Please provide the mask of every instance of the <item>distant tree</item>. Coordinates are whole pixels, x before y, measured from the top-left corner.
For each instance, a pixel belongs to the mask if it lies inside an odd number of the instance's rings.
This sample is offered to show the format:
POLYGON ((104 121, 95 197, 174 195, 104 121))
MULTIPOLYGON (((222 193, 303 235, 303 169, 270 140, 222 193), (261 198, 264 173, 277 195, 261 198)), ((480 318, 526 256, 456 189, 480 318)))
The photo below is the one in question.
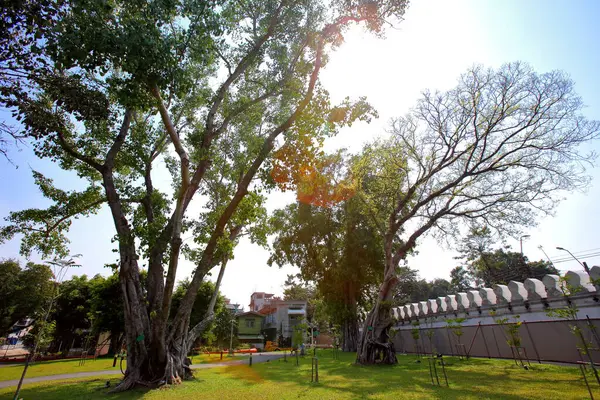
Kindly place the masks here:
POLYGON ((238 328, 234 313, 227 308, 223 307, 215 316, 214 326, 211 331, 215 335, 217 343, 220 348, 229 348, 231 342, 234 348, 237 346, 238 342, 237 338, 238 328), (233 331, 233 341, 231 335, 233 331))
POLYGON ((444 279, 438 278, 431 281, 428 281, 424 279, 417 279, 417 272, 406 267, 401 267, 400 269, 411 271, 400 273, 400 281, 397 286, 394 301, 394 305, 404 305, 408 303, 414 303, 431 299, 435 299, 439 297, 444 297, 452 292, 450 282, 444 279))
POLYGON ((37 318, 51 296, 53 287, 52 281, 52 272, 48 266, 39 264, 29 263, 22 270, 18 261, 13 259, 0 260, 0 335, 6 334, 12 325, 24 317, 37 318))
POLYGON ((318 297, 322 299, 327 313, 332 319, 332 323, 342 326, 343 339, 342 350, 347 351, 355 351, 358 337, 358 322, 360 310, 365 308, 371 299, 370 294, 377 283, 383 266, 381 240, 375 233, 367 217, 361 213, 362 207, 357 198, 337 203, 328 203, 328 207, 324 207, 302 203, 293 204, 276 212, 273 218, 273 228, 277 235, 273 243, 273 252, 269 260, 270 264, 276 263, 281 266, 288 264, 300 267, 301 278, 306 281, 314 282, 318 297))
POLYGON ((415 281, 412 287, 412 290, 410 296, 410 302, 412 303, 427 300, 429 297, 431 287, 429 282, 425 279, 421 279, 415 281))
POLYGON ((472 226, 459 247, 460 256, 456 258, 463 261, 462 269, 469 272, 465 275, 466 280, 472 281, 475 286, 490 286, 494 284, 505 284, 512 280, 523 281, 528 278, 535 278, 540 279, 547 274, 557 274, 558 272, 551 263, 543 261, 529 262, 527 258, 520 253, 510 251, 510 247, 504 246, 497 247, 497 238, 488 226, 472 226))
POLYGON ((298 276, 290 275, 288 274, 283 286, 283 292, 284 300, 304 300, 308 301, 315 296, 314 291, 314 287, 307 282, 297 281, 298 276))
POLYGON ((532 278, 541 279, 547 274, 560 275, 560 273, 556 267, 551 262, 542 260, 536 261, 527 261, 528 277, 532 278))
MULTIPOLYGON (((205 318, 208 311, 212 299, 215 294, 215 284, 209 281, 204 281, 198 291, 190 316, 190 324, 193 326, 197 324, 205 318)), ((185 279, 179 283, 173 295, 172 307, 174 311, 179 307, 180 303, 189 287, 190 283, 189 279, 185 279)), ((220 313, 224 306, 224 297, 218 292, 213 311, 216 314, 220 313)), ((214 322, 212 322, 206 326, 206 328, 201 337, 205 339, 212 335, 211 331, 214 327, 214 322)))
POLYGON ((518 252, 507 251, 503 249, 498 249, 492 252, 482 253, 480 257, 470 264, 473 276, 482 284, 486 286, 490 286, 494 284, 506 284, 512 280, 521 282, 528 278, 542 279, 545 274, 559 274, 558 270, 549 262, 541 260, 533 262, 529 262, 527 257, 518 252))
POLYGON ((94 334, 98 335, 103 332, 110 332, 110 342, 109 355, 117 354, 121 349, 124 338, 124 322, 122 292, 120 285, 118 274, 113 274, 102 280, 93 279, 94 283, 91 288, 90 311, 93 317, 93 326, 94 334))
POLYGON ((312 323, 314 318, 315 306, 318 301, 315 287, 310 283, 301 280, 301 276, 288 275, 286 280, 284 283, 284 290, 283 292, 284 300, 303 300, 307 301, 307 320, 312 323))
MULTIPOLYGON (((484 225, 499 233, 515 235, 524 228, 535 225, 537 217, 549 213, 557 204, 563 192, 587 188, 590 178, 584 171, 596 155, 581 153, 577 147, 599 136, 600 122, 587 120, 581 113, 583 102, 575 92, 573 83, 566 74, 558 71, 538 75, 526 64, 516 62, 504 65, 496 70, 475 66, 460 77, 457 87, 445 92, 426 92, 407 116, 393 121, 390 138, 368 146, 363 153, 365 170, 380 174, 380 183, 396 190, 396 197, 386 206, 389 211, 383 233, 386 265, 377 300, 365 321, 357 356, 357 363, 370 364, 382 359, 387 363, 397 363, 394 347, 387 342, 393 319, 389 306, 398 280, 396 272, 399 265, 416 246, 418 240, 428 233, 453 243, 460 235, 460 229, 466 223, 484 225), (396 167, 396 174, 383 174, 379 163, 371 162, 376 154, 388 154, 386 162, 396 167)), ((361 179, 360 170, 355 177, 361 179)))
POLYGON ((15 295, 18 288, 19 275, 21 271, 21 269, 18 261, 14 259, 4 259, 0 261, 0 336, 3 336, 15 322, 13 315, 17 306, 15 302, 15 295))
MULTIPOLYGON (((93 286, 103 283, 104 278, 98 275, 90 280, 85 274, 80 276, 74 276, 69 280, 64 281, 60 284, 59 293, 54 305, 50 319, 55 321, 56 326, 54 331, 55 345, 58 346, 62 342, 61 348, 68 350, 73 343, 78 347, 84 347, 85 341, 93 332, 93 322, 94 316, 92 312, 93 286)), ((92 343, 89 346, 96 344, 92 343)))
POLYGON ((452 293, 452 284, 448 281, 440 278, 436 278, 430 282, 429 299, 435 299, 439 297, 444 297, 452 293))
POLYGON ((450 283, 450 287, 452 292, 463 292, 470 289, 472 287, 471 282, 471 277, 470 272, 459 265, 451 270, 450 275, 451 279, 450 283))
POLYGON ((461 254, 455 259, 462 259, 469 263, 481 257, 482 254, 491 252, 497 241, 496 236, 489 227, 472 225, 466 235, 461 241, 458 247, 458 252, 461 254))
POLYGON ((395 288, 394 299, 395 305, 403 305, 407 303, 412 302, 412 295, 414 291, 414 286, 418 279, 418 272, 406 266, 399 266, 397 274, 398 278, 398 282, 395 288))

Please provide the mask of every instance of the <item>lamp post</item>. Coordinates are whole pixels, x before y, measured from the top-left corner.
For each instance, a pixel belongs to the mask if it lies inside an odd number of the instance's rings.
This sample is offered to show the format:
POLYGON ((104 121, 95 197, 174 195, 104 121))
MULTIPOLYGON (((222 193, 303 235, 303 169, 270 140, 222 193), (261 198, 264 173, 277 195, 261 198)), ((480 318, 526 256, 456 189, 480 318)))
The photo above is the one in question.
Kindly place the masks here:
POLYGON ((583 262, 582 262, 578 259, 568 250, 564 248, 560 247, 556 247, 557 250, 565 251, 569 253, 573 259, 577 261, 580 265, 582 265, 587 274, 589 275, 590 273, 589 266, 588 268, 587 263, 583 262))
POLYGON ((520 249, 521 255, 523 258, 523 240, 524 238, 528 238, 531 236, 529 235, 523 235, 519 238, 520 244, 520 249))
POLYGON ((230 339, 229 354, 232 355, 233 355, 233 350, 232 346, 233 338, 233 329, 235 321, 235 316, 231 321, 231 328, 230 339))
POLYGON ((542 245, 540 245, 539 244, 538 249, 540 249, 548 260, 551 265, 554 266, 554 264, 550 258, 549 257, 544 250, 542 245))

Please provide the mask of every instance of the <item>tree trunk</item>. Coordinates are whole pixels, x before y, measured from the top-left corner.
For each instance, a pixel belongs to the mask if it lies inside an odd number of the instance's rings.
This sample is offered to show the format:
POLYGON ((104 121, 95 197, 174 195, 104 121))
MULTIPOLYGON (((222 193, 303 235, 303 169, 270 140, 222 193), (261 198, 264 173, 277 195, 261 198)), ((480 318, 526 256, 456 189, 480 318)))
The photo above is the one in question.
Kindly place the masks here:
POLYGON ((389 331, 393 324, 394 320, 392 314, 391 308, 393 297, 393 290, 397 282, 397 278, 393 272, 394 268, 386 268, 386 277, 380 288, 378 298, 374 307, 369 313, 364 324, 357 351, 357 363, 365 365, 374 364, 397 364, 397 360, 395 346, 389 339, 389 331))
POLYGON ((111 332, 110 341, 109 351, 108 355, 113 356, 119 353, 121 349, 123 341, 123 337, 122 332, 118 331, 113 331, 111 332))
POLYGON ((358 323, 356 319, 349 319, 344 321, 343 326, 343 340, 342 351, 347 352, 356 352, 358 344, 358 323))

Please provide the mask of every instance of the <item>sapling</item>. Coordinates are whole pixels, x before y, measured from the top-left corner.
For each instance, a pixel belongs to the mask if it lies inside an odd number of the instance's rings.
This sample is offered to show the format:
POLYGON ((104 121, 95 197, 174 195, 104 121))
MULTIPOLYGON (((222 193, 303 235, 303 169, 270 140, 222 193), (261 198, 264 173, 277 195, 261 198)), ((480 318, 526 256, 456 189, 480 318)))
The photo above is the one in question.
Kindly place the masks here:
MULTIPOLYGON (((583 331, 579 325, 578 314, 579 310, 576 305, 575 302, 571 301, 570 297, 577 294, 583 290, 581 286, 576 287, 570 284, 570 283, 566 277, 560 277, 559 282, 560 282, 559 287, 565 299, 566 303, 565 307, 549 309, 545 313, 550 317, 559 318, 568 321, 571 333, 575 335, 580 343, 576 346, 581 354, 587 356, 594 375, 599 385, 600 385, 600 378, 590 352, 590 347, 591 343, 586 340, 584 336, 583 331)), ((598 285, 598 281, 592 280, 593 285, 598 285)))
MULTIPOLYGON (((509 323, 510 319, 509 317, 494 319, 495 322, 502 327, 505 333, 505 337, 507 343, 511 349, 516 364, 517 362, 517 355, 522 366, 527 369, 523 362, 521 358, 520 350, 522 342, 519 330, 523 323, 520 319, 520 315, 516 315, 511 318, 515 321, 509 323)), ((493 317, 497 314, 494 310, 489 313, 493 317)))
POLYGON ((457 348, 463 349, 463 353, 467 356, 465 351, 464 350, 464 346, 461 342, 461 338, 464 334, 462 324, 465 320, 465 318, 456 318, 454 319, 448 319, 447 321, 447 325, 456 337, 457 339, 457 348))
MULTIPOLYGON (((413 327, 411 330, 411 334, 415 342, 415 348, 418 358, 420 355, 418 340, 420 339, 420 328, 419 330, 420 323, 419 321, 415 321, 411 323, 413 327)), ((416 361, 419 362, 421 361, 416 361)))

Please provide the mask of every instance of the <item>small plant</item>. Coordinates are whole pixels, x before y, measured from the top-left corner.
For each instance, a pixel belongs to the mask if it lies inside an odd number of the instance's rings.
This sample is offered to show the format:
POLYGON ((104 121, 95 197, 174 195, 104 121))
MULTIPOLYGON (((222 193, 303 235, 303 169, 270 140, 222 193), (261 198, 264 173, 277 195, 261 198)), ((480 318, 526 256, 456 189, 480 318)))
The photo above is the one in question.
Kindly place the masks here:
MULTIPOLYGON (((513 316, 514 322, 509 322, 509 318, 499 318, 494 320, 498 325, 502 326, 506 334, 506 340, 508 345, 512 347, 521 347, 522 341, 520 335, 519 330, 522 325, 522 321, 520 321, 520 315, 513 316)), ((497 314, 494 312, 490 312, 490 315, 494 316, 497 314)))
POLYGON ((292 337, 292 347, 295 349, 299 349, 301 344, 303 344, 305 340, 306 333, 308 328, 308 325, 304 324, 299 324, 294 327, 294 329, 292 337))
POLYGON ((425 334, 428 339, 429 342, 431 355, 433 356, 436 354, 436 350, 433 344, 433 337, 435 333, 435 331, 433 328, 433 320, 431 317, 428 322, 426 319, 426 323, 427 329, 425 330, 425 334))
POLYGON ((450 328, 453 333, 457 338, 458 343, 461 344, 461 338, 464 334, 462 324, 465 320, 465 318, 458 318, 454 319, 448 319, 447 322, 447 326, 450 328))
POLYGON ((420 328, 419 330, 420 322, 415 320, 412 324, 413 328, 411 330, 411 334, 415 342, 415 350, 417 354, 417 356, 420 356, 421 352, 419 351, 420 347, 418 341, 420 338, 420 328))
POLYGON ((389 335, 388 342, 392 342, 394 337, 397 335, 398 331, 398 330, 392 327, 389 331, 389 335))
POLYGON ((411 324, 413 327, 411 330, 411 334, 414 340, 417 341, 420 337, 420 331, 419 327, 420 325, 419 321, 415 321, 411 324))
MULTIPOLYGON (((461 342, 461 338, 464 334, 462 324, 466 319, 464 318, 457 318, 453 319, 447 319, 447 326, 457 338, 457 343, 456 347, 461 350, 468 359, 468 356, 465 351, 464 346, 461 342)), ((461 355, 459 351, 459 358, 461 355)))
MULTIPOLYGON (((587 341, 584 336, 583 331, 579 325, 578 318, 578 314, 579 310, 576 305, 569 297, 577 294, 582 291, 582 287, 575 287, 571 285, 566 277, 560 277, 559 284, 560 289, 567 303, 566 307, 551 309, 546 310, 546 314, 550 317, 559 318, 568 321, 571 333, 577 337, 579 343, 577 347, 581 354, 587 356, 589 360, 591 368, 595 376, 597 382, 600 384, 600 377, 592 359, 590 352, 590 348, 592 343, 587 341)), ((592 280, 593 285, 597 285, 598 281, 592 280)), ((595 327, 591 326, 591 330, 595 330, 595 327)))

